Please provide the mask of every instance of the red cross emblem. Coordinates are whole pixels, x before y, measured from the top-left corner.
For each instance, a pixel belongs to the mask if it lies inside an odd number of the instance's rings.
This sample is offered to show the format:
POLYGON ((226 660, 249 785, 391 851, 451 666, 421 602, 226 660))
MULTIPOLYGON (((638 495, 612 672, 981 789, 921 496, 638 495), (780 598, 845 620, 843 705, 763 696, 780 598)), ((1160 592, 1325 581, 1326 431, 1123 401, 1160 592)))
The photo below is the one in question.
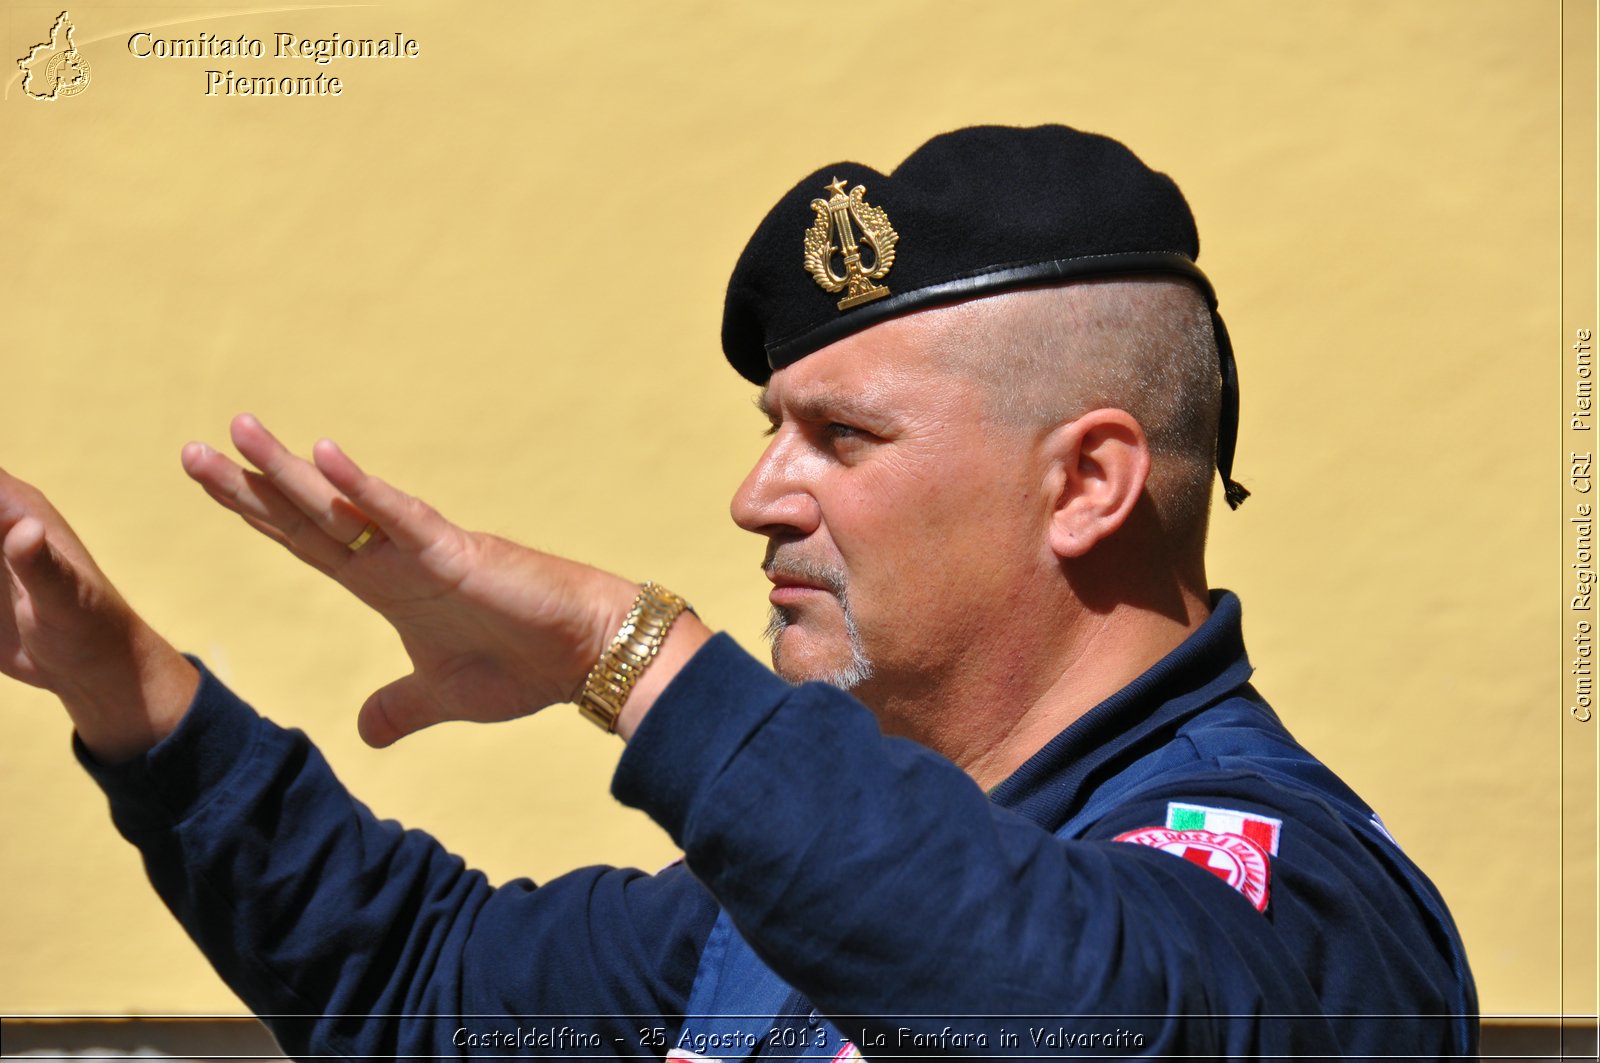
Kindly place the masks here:
POLYGON ((1244 836, 1199 830, 1174 830, 1162 827, 1148 827, 1119 835, 1114 840, 1153 847, 1172 854, 1205 869, 1242 894, 1260 911, 1264 911, 1268 901, 1271 858, 1259 844, 1244 836))

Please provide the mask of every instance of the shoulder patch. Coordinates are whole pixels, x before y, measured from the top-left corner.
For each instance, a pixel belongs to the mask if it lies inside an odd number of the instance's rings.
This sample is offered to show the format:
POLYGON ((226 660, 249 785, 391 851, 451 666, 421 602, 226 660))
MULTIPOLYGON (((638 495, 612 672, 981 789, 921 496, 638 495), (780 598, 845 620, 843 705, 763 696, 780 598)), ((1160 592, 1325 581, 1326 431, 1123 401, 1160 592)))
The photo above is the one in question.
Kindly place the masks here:
POLYGON ((1239 835, 1253 841, 1272 856, 1278 855, 1282 821, 1255 813, 1170 801, 1167 811, 1166 827, 1173 830, 1201 830, 1214 833, 1239 835))
POLYGON ((1113 841, 1150 846, 1179 857, 1207 870, 1243 895, 1260 911, 1264 911, 1269 901, 1270 858, 1263 846, 1243 835, 1196 829, 1186 830, 1146 827, 1119 835, 1113 841))

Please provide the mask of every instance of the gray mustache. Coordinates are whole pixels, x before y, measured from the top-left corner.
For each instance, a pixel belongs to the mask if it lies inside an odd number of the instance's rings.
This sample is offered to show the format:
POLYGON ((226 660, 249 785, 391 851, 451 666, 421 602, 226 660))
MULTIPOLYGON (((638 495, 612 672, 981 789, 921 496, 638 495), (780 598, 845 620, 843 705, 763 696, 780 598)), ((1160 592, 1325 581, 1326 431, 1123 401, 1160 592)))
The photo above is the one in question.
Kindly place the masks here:
POLYGON ((801 556, 779 556, 770 546, 761 568, 770 578, 775 576, 821 584, 837 596, 843 594, 846 584, 844 574, 838 567, 801 556))

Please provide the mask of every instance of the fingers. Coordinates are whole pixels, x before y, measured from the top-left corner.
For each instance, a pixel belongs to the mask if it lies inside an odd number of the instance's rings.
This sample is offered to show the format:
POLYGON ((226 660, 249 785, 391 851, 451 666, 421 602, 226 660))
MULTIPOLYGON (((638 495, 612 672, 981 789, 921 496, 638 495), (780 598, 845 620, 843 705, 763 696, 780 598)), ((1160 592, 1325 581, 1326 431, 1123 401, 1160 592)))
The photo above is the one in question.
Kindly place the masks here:
POLYGON ((38 517, 46 515, 54 516, 55 512, 41 492, 28 483, 0 470, 0 538, 19 521, 29 516, 38 517))
POLYGON ((26 683, 55 691, 66 700, 65 690, 89 685, 98 669, 117 670, 118 635, 124 634, 131 615, 113 589, 103 583, 91 561, 80 565, 50 539, 59 532, 31 513, 12 522, 0 542, 0 595, 5 613, 0 619, 0 672, 26 683))
MULTIPOLYGON (((45 538, 45 528, 36 518, 22 517, 6 529, 0 528, 0 555, 4 561, 4 595, 7 620, 10 625, 15 626, 18 604, 28 595, 32 594, 25 579, 33 575, 33 557, 43 545, 45 538)), ((39 583, 38 577, 34 577, 30 582, 39 583)))
POLYGON ((7 560, 26 565, 33 554, 37 553, 45 540, 45 529, 43 523, 33 516, 24 516, 13 525, 4 537, 4 553, 7 560))
POLYGON ((428 505, 413 497, 397 490, 376 477, 365 474, 333 441, 323 439, 312 448, 316 467, 327 480, 352 501, 377 524, 381 531, 404 550, 419 551, 441 540, 454 527, 428 505))
POLYGON ((241 454, 261 472, 245 470, 203 443, 189 443, 182 454, 184 469, 220 504, 238 514, 258 530, 325 571, 338 568, 349 559, 349 545, 362 535, 370 520, 384 536, 408 551, 421 551, 445 537, 454 527, 426 504, 365 473, 330 440, 321 440, 314 449, 315 464, 294 456, 253 415, 241 414, 231 423, 231 435, 241 454))
POLYGON ((358 731, 363 741, 375 748, 384 748, 404 737, 440 721, 426 693, 426 685, 414 674, 388 684, 369 696, 359 712, 357 723, 358 731))
POLYGON ((18 625, 21 606, 25 597, 15 573, 0 551, 0 672, 20 679, 29 664, 22 649, 18 625))
POLYGON ((189 443, 182 450, 182 463, 186 472, 217 502, 238 515, 259 532, 282 545, 319 570, 328 573, 345 559, 346 547, 323 530, 304 512, 262 475, 245 470, 204 443, 189 443))
POLYGON ((341 544, 355 540, 367 523, 368 517, 339 491, 315 465, 293 454, 252 415, 240 414, 231 423, 232 439, 239 452, 258 469, 268 482, 329 538, 341 544))
POLYGON ((16 522, 5 535, 2 547, 5 561, 20 588, 32 601, 36 615, 66 615, 82 607, 84 592, 78 573, 71 565, 48 541, 45 525, 35 517, 27 516, 16 522))
POLYGON ((347 549, 336 545, 324 547, 318 542, 315 554, 310 547, 296 543, 288 539, 273 525, 247 514, 240 513, 241 518, 254 529, 283 546, 301 560, 325 575, 336 579, 338 566, 348 560, 347 549))
POLYGON ((81 580, 80 572, 104 580, 98 568, 66 522, 37 488, 0 470, 0 540, 4 541, 5 558, 9 563, 15 550, 17 566, 28 567, 33 578, 48 578, 52 566, 72 576, 75 583, 81 580))

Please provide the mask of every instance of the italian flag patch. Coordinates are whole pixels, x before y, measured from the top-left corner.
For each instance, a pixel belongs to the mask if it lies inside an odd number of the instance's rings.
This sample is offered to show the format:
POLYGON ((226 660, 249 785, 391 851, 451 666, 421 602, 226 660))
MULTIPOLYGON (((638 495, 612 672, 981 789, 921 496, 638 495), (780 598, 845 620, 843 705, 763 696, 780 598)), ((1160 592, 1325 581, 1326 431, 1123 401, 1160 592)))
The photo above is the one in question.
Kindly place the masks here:
POLYGON ((1282 821, 1254 813, 1183 803, 1169 802, 1165 827, 1174 830, 1202 830, 1217 834, 1231 834, 1245 837, 1256 843, 1270 855, 1276 856, 1278 852, 1282 821))

